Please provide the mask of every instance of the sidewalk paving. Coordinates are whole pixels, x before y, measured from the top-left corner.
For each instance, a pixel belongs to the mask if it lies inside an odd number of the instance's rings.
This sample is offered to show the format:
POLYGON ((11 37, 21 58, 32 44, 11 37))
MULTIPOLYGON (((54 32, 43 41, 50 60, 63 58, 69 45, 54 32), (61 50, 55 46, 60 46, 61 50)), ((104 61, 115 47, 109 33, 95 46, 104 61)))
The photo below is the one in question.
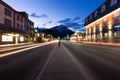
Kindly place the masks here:
POLYGON ((1 48, 14 46, 19 46, 32 44, 34 43, 20 43, 18 44, 1 44, 0 47, 1 48))

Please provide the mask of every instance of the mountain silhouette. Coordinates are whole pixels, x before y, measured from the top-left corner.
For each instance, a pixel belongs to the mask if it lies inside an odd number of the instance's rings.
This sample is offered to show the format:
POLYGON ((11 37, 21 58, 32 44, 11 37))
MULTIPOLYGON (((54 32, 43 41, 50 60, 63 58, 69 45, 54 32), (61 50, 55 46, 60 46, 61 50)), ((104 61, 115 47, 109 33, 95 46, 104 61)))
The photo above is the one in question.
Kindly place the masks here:
POLYGON ((68 35, 72 35, 74 32, 70 30, 65 26, 63 25, 58 25, 60 26, 56 26, 52 28, 44 30, 42 30, 42 32, 53 35, 53 37, 57 38, 58 37, 64 38, 65 37, 68 35))

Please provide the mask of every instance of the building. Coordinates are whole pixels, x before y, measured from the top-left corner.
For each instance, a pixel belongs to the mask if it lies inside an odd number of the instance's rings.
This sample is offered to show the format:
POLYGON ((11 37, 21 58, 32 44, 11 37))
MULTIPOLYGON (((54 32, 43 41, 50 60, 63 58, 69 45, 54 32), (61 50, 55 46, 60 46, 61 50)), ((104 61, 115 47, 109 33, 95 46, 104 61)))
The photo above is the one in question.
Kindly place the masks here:
POLYGON ((38 42, 48 42, 54 40, 54 37, 53 37, 48 29, 44 30, 42 30, 37 27, 35 29, 35 37, 36 35, 35 41, 38 42))
POLYGON ((87 41, 93 41, 98 42, 96 41, 105 42, 120 42, 120 0, 106 0, 103 4, 92 13, 88 16, 85 20, 86 33, 87 41))
MULTIPOLYGON (((30 36, 30 38, 32 38, 33 38, 34 34, 34 23, 28 19, 28 14, 25 12, 19 12, 15 10, 10 6, 1 0, 0 1, 0 44, 13 43, 17 43, 15 44, 20 43, 27 42, 30 36)), ((32 39, 31 39, 31 41, 34 40, 32 39)))
POLYGON ((81 41, 81 42, 86 40, 86 36, 85 32, 75 32, 75 33, 71 35, 70 40, 75 41, 81 41))

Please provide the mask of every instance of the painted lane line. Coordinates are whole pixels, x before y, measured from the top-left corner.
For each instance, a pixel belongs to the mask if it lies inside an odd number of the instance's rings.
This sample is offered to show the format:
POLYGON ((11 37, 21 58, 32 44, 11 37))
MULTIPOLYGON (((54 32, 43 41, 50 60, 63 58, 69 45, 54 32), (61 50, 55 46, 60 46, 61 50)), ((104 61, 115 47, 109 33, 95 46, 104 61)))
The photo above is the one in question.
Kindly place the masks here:
POLYGON ((38 75, 35 80, 41 80, 45 70, 47 69, 45 68, 49 65, 48 64, 52 57, 56 48, 55 46, 54 48, 50 54, 45 64, 38 75))
POLYGON ((72 54, 63 44, 63 47, 66 51, 69 56, 70 56, 72 60, 78 68, 79 71, 82 72, 83 75, 85 76, 86 80, 95 80, 88 70, 86 69, 88 68, 83 67, 85 66, 81 64, 83 63, 81 62, 73 55, 72 54))

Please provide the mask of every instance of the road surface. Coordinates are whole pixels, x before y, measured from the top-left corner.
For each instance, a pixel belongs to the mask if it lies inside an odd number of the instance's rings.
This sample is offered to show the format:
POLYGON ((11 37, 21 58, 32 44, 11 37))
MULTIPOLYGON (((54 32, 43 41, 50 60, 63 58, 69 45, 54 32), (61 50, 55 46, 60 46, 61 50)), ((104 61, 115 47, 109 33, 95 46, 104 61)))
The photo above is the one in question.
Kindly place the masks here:
MULTIPOLYGON (((1 57, 0 58, 0 80, 120 80, 120 47, 107 46, 103 45, 96 45, 79 43, 75 43, 71 42, 63 41, 61 46, 57 46, 59 45, 56 43, 52 43, 44 46, 38 47, 24 51, 9 55, 1 57)), ((7 54, 5 53, 0 53, 3 54, 7 54)))

